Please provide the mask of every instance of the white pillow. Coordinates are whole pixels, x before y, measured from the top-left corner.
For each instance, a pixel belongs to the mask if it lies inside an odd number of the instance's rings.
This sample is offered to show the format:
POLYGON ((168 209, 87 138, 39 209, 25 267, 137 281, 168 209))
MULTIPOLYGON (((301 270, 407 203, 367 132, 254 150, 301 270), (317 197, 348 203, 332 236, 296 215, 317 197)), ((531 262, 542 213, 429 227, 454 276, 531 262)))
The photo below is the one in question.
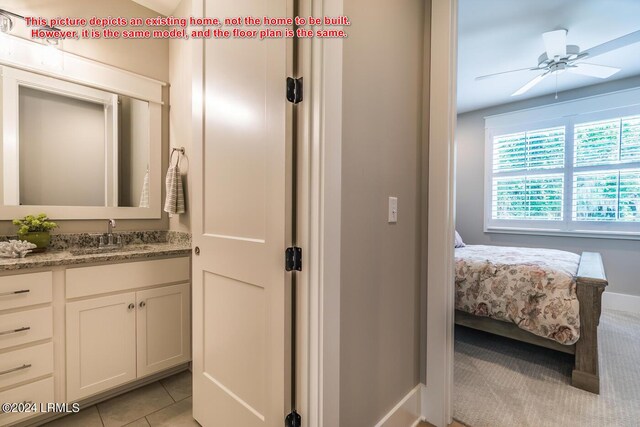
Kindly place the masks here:
POLYGON ((457 230, 455 232, 455 240, 454 247, 457 248, 461 248, 466 246, 457 230))

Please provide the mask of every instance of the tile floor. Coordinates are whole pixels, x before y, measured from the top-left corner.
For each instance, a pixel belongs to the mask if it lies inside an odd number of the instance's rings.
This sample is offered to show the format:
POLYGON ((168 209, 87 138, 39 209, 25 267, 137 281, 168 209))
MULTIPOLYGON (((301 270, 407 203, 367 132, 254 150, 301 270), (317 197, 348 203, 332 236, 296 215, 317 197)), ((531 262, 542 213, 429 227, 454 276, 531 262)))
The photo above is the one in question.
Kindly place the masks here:
POLYGON ((188 370, 167 378, 137 389, 90 407, 82 409, 79 413, 67 416, 46 424, 45 427, 119 427, 123 426, 134 427, 150 427, 162 426, 181 427, 200 426, 192 417, 192 374, 188 370))

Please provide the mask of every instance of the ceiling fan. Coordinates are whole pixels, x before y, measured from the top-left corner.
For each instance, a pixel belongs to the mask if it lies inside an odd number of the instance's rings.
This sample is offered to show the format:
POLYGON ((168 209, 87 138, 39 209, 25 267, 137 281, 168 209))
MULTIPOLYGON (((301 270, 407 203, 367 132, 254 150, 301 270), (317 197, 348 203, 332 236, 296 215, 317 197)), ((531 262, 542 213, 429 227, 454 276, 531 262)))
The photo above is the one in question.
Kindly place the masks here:
POLYGON ((567 45, 566 41, 568 31, 563 29, 542 33, 546 51, 538 57, 538 65, 533 67, 507 71, 477 77, 476 80, 482 80, 510 73, 524 71, 540 71, 538 75, 512 94, 512 96, 522 95, 551 75, 557 75, 566 71, 577 74, 604 79, 608 78, 622 70, 618 68, 581 62, 586 58, 590 59, 640 41, 640 30, 583 51, 577 45, 567 45))

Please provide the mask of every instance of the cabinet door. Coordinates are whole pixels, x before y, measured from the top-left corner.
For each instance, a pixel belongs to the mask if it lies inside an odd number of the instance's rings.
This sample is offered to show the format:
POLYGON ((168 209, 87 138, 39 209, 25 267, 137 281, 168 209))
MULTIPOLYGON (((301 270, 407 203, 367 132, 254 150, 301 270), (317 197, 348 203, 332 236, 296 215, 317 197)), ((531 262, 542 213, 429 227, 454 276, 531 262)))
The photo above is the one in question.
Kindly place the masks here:
POLYGON ((71 402, 136 379, 136 325, 135 292, 91 299, 66 304, 67 390, 67 400, 71 402))
POLYGON ((190 284, 182 284, 141 291, 137 292, 137 367, 138 377, 148 375, 190 360, 190 284))

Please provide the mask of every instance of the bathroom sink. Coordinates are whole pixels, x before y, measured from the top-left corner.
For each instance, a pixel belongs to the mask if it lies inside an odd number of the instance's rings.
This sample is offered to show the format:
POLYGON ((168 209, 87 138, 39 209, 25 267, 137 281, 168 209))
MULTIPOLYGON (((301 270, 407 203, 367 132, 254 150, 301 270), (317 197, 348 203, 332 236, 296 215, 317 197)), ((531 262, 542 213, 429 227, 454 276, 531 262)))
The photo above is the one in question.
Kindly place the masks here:
POLYGON ((69 251, 72 255, 77 256, 99 254, 111 253, 118 252, 130 252, 134 251, 147 250, 151 249, 151 247, 147 245, 134 245, 132 246, 128 246, 100 247, 80 248, 72 249, 69 251))

